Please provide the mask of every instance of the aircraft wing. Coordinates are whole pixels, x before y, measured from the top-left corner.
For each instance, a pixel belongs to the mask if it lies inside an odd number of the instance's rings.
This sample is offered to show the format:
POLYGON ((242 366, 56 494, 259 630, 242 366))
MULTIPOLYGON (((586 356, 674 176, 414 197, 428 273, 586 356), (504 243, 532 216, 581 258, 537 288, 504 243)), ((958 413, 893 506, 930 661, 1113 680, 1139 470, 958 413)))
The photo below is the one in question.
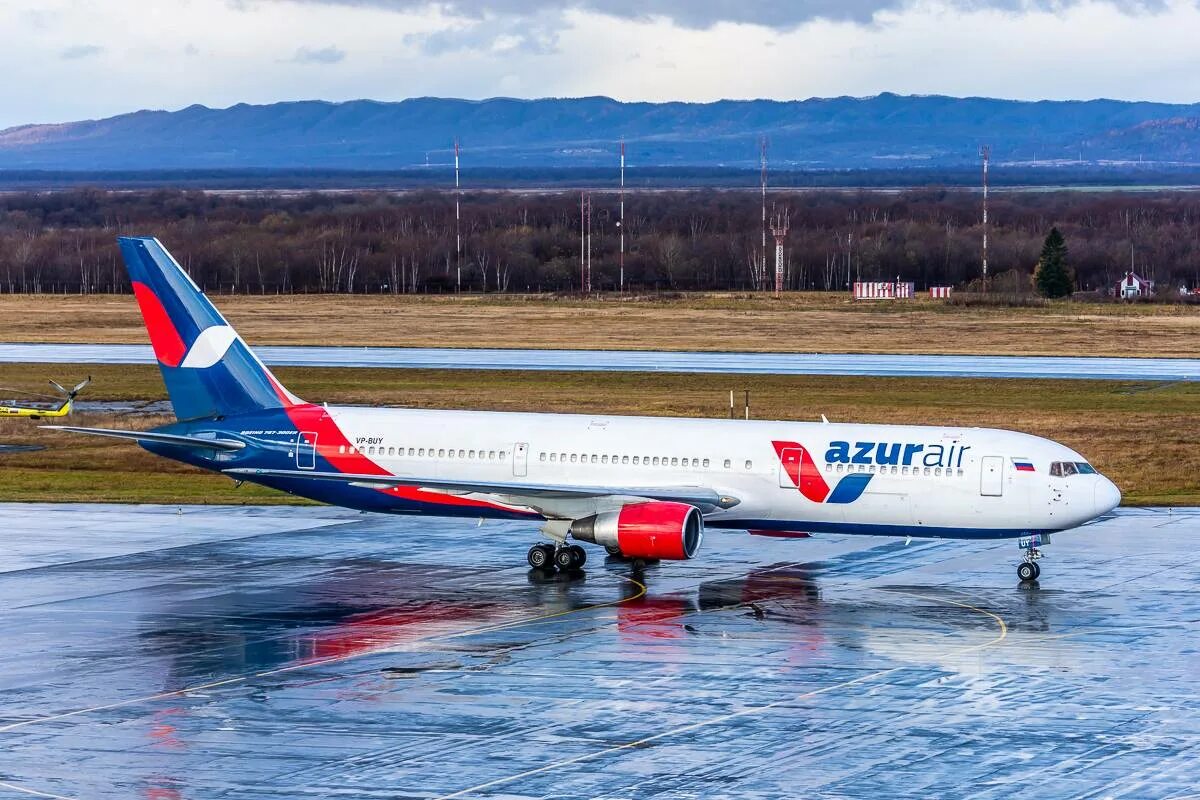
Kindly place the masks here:
POLYGON ((246 446, 244 442, 228 439, 213 439, 180 435, 138 431, 66 426, 45 425, 40 427, 47 429, 138 441, 145 441, 184 447, 229 451, 241 450, 246 446))
POLYGON ((252 479, 256 477, 333 481, 360 487, 383 489, 405 486, 437 490, 457 494, 489 494, 545 500, 563 500, 618 496, 638 497, 654 500, 686 503, 700 507, 717 508, 731 508, 741 501, 737 498, 721 494, 710 488, 698 486, 657 487, 605 486, 571 486, 533 483, 468 481, 412 476, 375 475, 300 470, 287 470, 244 468, 232 468, 222 471, 232 477, 252 479))

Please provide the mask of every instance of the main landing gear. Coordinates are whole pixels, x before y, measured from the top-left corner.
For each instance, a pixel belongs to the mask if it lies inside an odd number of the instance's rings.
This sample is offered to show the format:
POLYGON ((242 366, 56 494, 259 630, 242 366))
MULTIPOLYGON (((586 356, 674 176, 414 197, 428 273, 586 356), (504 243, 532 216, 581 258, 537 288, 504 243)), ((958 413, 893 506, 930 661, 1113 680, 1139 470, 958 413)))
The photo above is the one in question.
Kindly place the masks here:
POLYGON ((542 543, 533 546, 528 550, 527 561, 532 568, 540 570, 551 570, 555 568, 565 572, 581 569, 586 562, 587 554, 583 547, 576 545, 542 543))
POLYGON ((1048 534, 1023 537, 1018 541, 1019 547, 1024 551, 1023 562, 1017 566, 1018 579, 1023 583, 1036 582, 1040 576, 1040 567, 1036 562, 1044 556, 1038 547, 1050 543, 1050 538, 1048 534))

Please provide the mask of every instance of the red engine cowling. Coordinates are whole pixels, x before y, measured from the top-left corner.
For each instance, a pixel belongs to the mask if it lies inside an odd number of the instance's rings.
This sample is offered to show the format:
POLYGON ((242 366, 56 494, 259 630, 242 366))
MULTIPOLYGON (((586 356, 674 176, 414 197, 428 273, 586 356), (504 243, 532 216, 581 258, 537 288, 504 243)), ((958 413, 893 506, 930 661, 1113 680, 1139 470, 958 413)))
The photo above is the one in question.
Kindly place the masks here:
POLYGON ((617 511, 604 512, 573 522, 569 531, 574 538, 620 549, 623 556, 635 558, 682 560, 692 558, 699 549, 703 536, 703 517, 698 509, 688 504, 658 501, 628 504, 617 511))

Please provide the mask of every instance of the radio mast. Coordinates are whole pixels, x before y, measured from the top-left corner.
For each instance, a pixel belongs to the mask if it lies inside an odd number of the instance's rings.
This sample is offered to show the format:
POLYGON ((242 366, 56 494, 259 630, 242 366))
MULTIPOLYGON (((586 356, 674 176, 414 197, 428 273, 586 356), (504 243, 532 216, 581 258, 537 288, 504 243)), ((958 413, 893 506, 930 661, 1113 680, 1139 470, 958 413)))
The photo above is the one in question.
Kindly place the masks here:
POLYGON ((982 158, 982 223, 983 227, 982 246, 982 275, 985 292, 987 288, 988 274, 988 201, 989 179, 988 173, 990 157, 990 145, 985 144, 981 147, 980 154, 982 158))
POLYGON ((762 213, 761 220, 762 224, 761 239, 761 255, 760 272, 758 278, 761 283, 760 288, 765 288, 767 263, 766 247, 767 237, 767 214, 766 205, 767 183, 767 153, 768 141, 764 135, 760 140, 760 160, 762 213))
POLYGON ((788 233, 790 218, 790 210, 781 214, 777 214, 772 221, 771 231, 775 241, 775 286, 774 293, 776 298, 780 297, 783 290, 784 276, 784 243, 788 233))
POLYGON ((455 191, 455 221, 456 243, 456 291, 461 292, 462 288, 461 282, 462 264, 461 231, 461 222, 460 215, 461 195, 460 174, 459 155, 460 151, 458 139, 454 139, 455 191))
POLYGON ((625 282, 625 226, 624 222, 625 216, 624 212, 625 208, 625 143, 622 138, 620 153, 620 180, 619 203, 619 218, 618 223, 620 238, 619 273, 619 289, 623 294, 625 282))

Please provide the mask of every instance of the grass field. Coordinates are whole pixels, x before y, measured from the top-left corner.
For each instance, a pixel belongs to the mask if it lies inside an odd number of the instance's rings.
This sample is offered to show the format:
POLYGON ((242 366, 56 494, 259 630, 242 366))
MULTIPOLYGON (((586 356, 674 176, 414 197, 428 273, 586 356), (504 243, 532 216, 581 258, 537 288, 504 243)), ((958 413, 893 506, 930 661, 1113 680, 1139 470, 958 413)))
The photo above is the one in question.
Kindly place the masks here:
MULTIPOLYGON (((748 351, 1148 356, 1177 357, 1190 354, 1200 340, 1200 308, 1189 306, 1135 305, 1063 302, 1039 308, 965 308, 927 299, 899 302, 853 302, 844 295, 793 293, 776 300, 767 295, 711 294, 662 299, 644 298, 581 300, 511 296, 420 297, 364 296, 230 296, 214 298, 224 313, 250 344, 537 348, 591 348, 748 351)), ((0 296, 0 342, 144 343, 147 339, 132 296, 39 296, 0 296)))
MULTIPOLYGON (((289 368, 276 371, 289 387, 308 400, 355 404, 390 404, 413 407, 726 417, 729 389, 749 389, 755 419, 817 420, 823 414, 836 421, 912 423, 1005 427, 1049 437, 1080 450, 1121 487, 1127 504, 1200 505, 1200 427, 1195 424, 1200 401, 1200 383, 1165 384, 1121 382, 770 376, 714 376, 632 373, 487 372, 325 368, 289 368)), ((131 444, 40 430, 36 422, 0 421, 0 444, 34 443, 48 445, 44 451, 0 455, 0 500, 253 503, 293 503, 294 498, 247 485, 235 491, 229 480, 154 457, 131 444)), ((90 400, 161 399, 165 395, 156 367, 0 365, 0 386, 35 386, 51 376, 63 382, 90 373, 95 379, 87 394, 90 400)), ((158 425, 167 418, 74 415, 71 424, 105 426, 158 425)))

